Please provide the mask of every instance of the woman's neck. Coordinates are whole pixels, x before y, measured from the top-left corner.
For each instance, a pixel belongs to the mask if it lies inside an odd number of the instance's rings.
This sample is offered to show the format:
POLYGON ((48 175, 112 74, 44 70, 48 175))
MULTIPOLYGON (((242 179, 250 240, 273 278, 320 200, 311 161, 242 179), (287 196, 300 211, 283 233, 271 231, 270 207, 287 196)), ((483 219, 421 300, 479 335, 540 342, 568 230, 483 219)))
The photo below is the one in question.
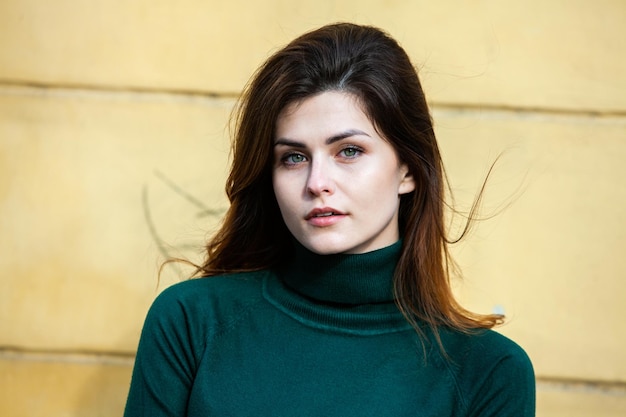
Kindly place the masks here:
POLYGON ((390 246, 362 254, 352 254, 318 255, 297 244, 294 252, 294 256, 284 262, 277 272, 287 287, 300 294, 310 299, 329 304, 344 304, 351 305, 380 303, 393 301, 393 276, 401 252, 402 242, 398 241, 390 246))

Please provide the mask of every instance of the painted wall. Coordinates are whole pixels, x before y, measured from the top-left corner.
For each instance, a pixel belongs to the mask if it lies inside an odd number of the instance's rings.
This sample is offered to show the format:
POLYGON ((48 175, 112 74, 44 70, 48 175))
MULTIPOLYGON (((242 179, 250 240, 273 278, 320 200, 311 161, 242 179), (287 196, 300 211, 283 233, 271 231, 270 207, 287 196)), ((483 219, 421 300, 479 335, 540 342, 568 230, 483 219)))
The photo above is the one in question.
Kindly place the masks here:
POLYGON ((157 283, 158 265, 168 254, 200 259, 203 240, 215 227, 228 204, 222 192, 228 163, 228 119, 231 106, 254 69, 276 48, 306 30, 334 21, 345 20, 382 26, 403 44, 418 67, 434 114, 437 132, 460 208, 467 208, 491 163, 502 154, 489 185, 482 213, 499 215, 483 223, 454 251, 466 277, 454 285, 465 305, 482 312, 505 310, 510 322, 499 330, 524 345, 534 362, 538 379, 538 417, 626 415, 626 255, 626 8, 623 0, 573 1, 454 1, 376 0, 354 1, 230 1, 60 0, 53 2, 7 0, 0 2, 0 416, 81 416, 122 415, 133 358, 145 312, 157 293, 186 274, 170 265, 157 283))

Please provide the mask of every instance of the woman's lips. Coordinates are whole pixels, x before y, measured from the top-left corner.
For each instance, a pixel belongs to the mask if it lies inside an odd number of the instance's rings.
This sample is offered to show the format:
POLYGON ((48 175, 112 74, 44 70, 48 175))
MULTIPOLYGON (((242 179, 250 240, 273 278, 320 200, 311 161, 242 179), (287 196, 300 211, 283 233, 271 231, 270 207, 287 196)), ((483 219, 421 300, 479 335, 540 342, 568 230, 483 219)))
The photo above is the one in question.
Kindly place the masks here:
POLYGON ((327 207, 322 208, 316 208, 309 212, 305 218, 306 221, 311 225, 318 227, 325 227, 333 225, 345 218, 346 214, 340 211, 333 208, 327 207))

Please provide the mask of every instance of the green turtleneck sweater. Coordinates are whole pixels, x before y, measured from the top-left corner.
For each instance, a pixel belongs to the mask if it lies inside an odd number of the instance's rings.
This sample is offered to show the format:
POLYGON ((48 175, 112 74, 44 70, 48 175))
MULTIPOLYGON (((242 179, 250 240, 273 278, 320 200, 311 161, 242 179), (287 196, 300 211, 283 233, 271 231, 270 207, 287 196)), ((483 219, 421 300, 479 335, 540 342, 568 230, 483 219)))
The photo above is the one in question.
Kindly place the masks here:
POLYGON ((420 416, 447 417, 476 416, 521 417, 534 416, 535 396, 532 365, 522 348, 493 330, 470 335, 442 329, 441 336, 448 358, 444 357, 431 334, 425 344, 426 354, 414 329, 409 326, 393 302, 392 277, 401 247, 399 243, 367 254, 319 256, 299 247, 295 256, 279 269, 190 280, 169 287, 156 299, 147 316, 141 337, 125 412, 126 417, 199 416, 420 416))

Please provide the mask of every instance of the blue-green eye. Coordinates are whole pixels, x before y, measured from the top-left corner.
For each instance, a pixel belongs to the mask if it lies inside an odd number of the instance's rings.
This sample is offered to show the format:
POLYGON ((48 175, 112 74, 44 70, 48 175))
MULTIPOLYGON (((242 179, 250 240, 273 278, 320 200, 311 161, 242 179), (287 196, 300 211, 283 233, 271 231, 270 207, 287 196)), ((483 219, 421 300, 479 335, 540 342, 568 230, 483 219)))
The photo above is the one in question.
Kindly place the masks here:
POLYGON ((349 158, 353 158, 357 156, 358 154, 362 152, 363 151, 359 148, 352 146, 342 149, 341 153, 344 157, 349 158))
POLYGON ((297 153, 286 154, 282 159, 283 163, 290 165, 298 164, 303 162, 307 159, 304 155, 297 153))

